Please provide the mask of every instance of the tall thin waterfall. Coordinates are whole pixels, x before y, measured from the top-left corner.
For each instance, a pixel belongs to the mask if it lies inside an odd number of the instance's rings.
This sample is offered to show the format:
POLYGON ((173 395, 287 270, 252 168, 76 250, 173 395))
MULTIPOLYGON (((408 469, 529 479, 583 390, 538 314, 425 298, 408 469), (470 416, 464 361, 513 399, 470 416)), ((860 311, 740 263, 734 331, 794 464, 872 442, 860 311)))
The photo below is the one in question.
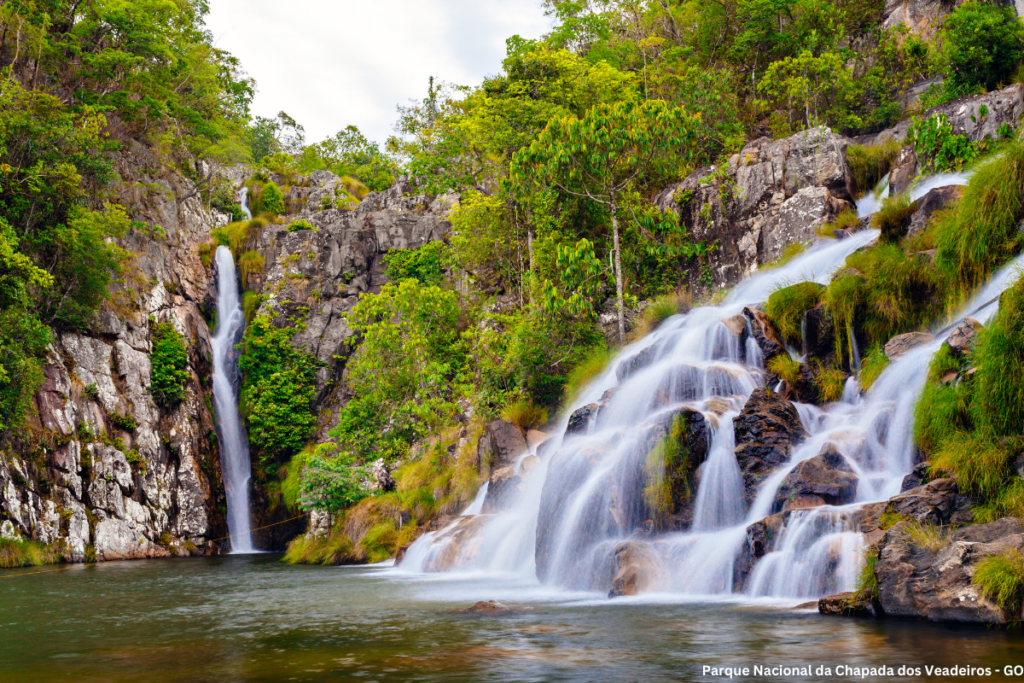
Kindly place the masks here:
POLYGON ((249 484, 251 472, 247 438, 239 417, 236 389, 237 369, 237 353, 234 346, 241 340, 245 321, 239 298, 234 260, 231 252, 226 246, 219 246, 216 253, 218 276, 218 328, 212 340, 214 362, 214 394, 221 441, 221 462, 227 498, 228 521, 232 553, 250 553, 254 551, 249 516, 249 484))
POLYGON ((252 214, 248 206, 247 197, 248 192, 248 188, 243 186, 240 191, 240 206, 243 212, 248 219, 252 219, 252 214))

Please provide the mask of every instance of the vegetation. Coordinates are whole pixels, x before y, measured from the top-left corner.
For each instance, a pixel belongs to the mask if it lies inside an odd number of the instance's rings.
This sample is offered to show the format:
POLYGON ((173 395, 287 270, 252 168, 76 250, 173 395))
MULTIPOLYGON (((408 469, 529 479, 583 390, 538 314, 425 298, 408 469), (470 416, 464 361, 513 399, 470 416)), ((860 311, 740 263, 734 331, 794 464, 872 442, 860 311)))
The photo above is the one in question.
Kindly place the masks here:
POLYGON ((64 558, 64 548, 55 544, 47 545, 37 542, 18 539, 0 538, 0 568, 14 568, 39 566, 61 562, 64 558))
POLYGON ((804 314, 821 302, 825 289, 816 282, 804 282, 786 287, 779 288, 770 294, 765 305, 765 312, 778 331, 788 343, 798 346, 802 343, 803 336, 802 325, 804 314))
POLYGON ((170 322, 154 324, 151 334, 152 343, 151 364, 151 381, 149 390, 157 404, 168 408, 178 404, 185 398, 185 387, 191 374, 187 371, 188 357, 187 344, 184 338, 170 322))
POLYGON ((979 562, 972 577, 972 583, 980 588, 983 595, 1002 607, 1011 623, 1019 623, 1024 609, 1024 556, 1017 549, 1009 549, 1003 553, 985 558, 979 562))
POLYGON ((890 171, 893 163, 899 154, 901 147, 901 143, 893 139, 888 139, 881 143, 872 145, 852 145, 847 148, 847 163, 853 179, 854 191, 860 194, 865 194, 873 191, 876 186, 890 171))
POLYGON ((791 386, 795 386, 798 382, 800 378, 801 368, 801 364, 787 353, 782 353, 770 359, 767 365, 768 371, 785 381, 791 386))
POLYGON ((875 344, 862 360, 861 371, 859 378, 859 382, 862 390, 866 391, 870 389, 873 384, 889 365, 889 361, 888 357, 885 353, 882 346, 875 344))
POLYGON ((833 368, 819 367, 815 377, 815 385, 818 390, 819 398, 822 403, 826 403, 835 402, 841 400, 845 390, 845 386, 847 375, 843 372, 841 368, 833 368))
POLYGON ((979 88, 992 89, 1009 81, 1024 56, 1024 29, 1013 8, 986 2, 969 2, 958 7, 946 20, 943 27, 945 54, 949 71, 947 89, 958 96, 971 94, 979 88))
POLYGON ((912 202, 907 194, 899 194, 886 199, 872 217, 872 226, 880 231, 882 240, 889 243, 899 243, 906 235, 910 220, 917 208, 916 202, 912 202))
POLYGON ((933 524, 914 521, 907 521, 900 527, 900 531, 910 544, 933 553, 940 552, 949 542, 949 532, 946 528, 933 524))
POLYGON ((878 550, 876 546, 870 546, 864 553, 864 563, 861 568, 857 578, 855 592, 858 599, 863 600, 877 600, 879 596, 879 588, 878 579, 875 571, 875 567, 879 558, 878 550))

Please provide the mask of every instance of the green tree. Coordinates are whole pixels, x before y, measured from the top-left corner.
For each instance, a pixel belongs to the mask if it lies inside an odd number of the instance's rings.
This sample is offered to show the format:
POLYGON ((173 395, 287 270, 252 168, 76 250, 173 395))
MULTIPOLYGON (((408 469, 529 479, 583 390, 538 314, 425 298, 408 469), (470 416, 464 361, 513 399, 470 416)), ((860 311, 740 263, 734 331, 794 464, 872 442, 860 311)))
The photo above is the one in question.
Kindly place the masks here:
POLYGON ((962 4, 949 16, 943 27, 949 70, 949 87, 960 96, 969 94, 978 87, 992 89, 1008 81, 1024 56, 1024 28, 1013 6, 991 3, 978 0, 962 4))
POLYGON ((261 212, 276 215, 284 213, 285 209, 284 196, 282 191, 278 185, 272 181, 263 186, 258 209, 261 212))
POLYGON ((166 407, 172 407, 185 398, 185 386, 190 376, 187 370, 188 357, 187 344, 184 338, 170 322, 154 324, 152 331, 151 380, 149 390, 157 404, 166 407))
POLYGON ((619 214, 625 197, 636 189, 638 182, 646 177, 665 173, 682 175, 691 154, 696 137, 696 124, 699 118, 678 107, 672 107, 663 101, 655 100, 641 103, 629 102, 595 106, 582 119, 570 116, 553 119, 531 145, 516 154, 512 166, 512 177, 592 202, 606 208, 610 214, 620 343, 625 344, 624 298, 621 258, 619 214))

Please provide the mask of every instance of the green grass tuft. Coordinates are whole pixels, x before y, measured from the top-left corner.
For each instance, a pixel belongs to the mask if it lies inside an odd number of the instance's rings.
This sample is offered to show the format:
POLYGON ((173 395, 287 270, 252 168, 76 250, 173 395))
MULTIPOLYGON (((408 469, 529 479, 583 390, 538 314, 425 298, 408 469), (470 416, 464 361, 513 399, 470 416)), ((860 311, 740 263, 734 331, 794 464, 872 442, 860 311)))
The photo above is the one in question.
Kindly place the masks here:
POLYGON ((666 295, 654 300, 645 307, 636 326, 629 336, 631 340, 638 340, 657 329, 666 320, 675 315, 688 311, 691 305, 691 297, 688 290, 682 289, 676 292, 666 295))
POLYGON ((792 386, 796 386, 800 376, 801 364, 786 353, 782 353, 770 359, 767 365, 767 369, 773 374, 779 377, 792 386))
POLYGON ((878 551, 875 546, 871 546, 864 551, 864 563, 861 568, 856 581, 855 590, 857 599, 862 600, 877 600, 879 596, 879 585, 877 576, 875 572, 875 567, 879 558, 878 551))
POLYGON ((850 170, 854 183, 854 192, 859 195, 873 190, 883 177, 890 172, 893 163, 898 156, 901 149, 901 143, 893 138, 879 144, 871 145, 852 145, 847 148, 847 164, 850 170))
POLYGON ((606 345, 600 344, 591 348, 582 359, 567 375, 564 389, 566 402, 570 403, 586 385, 604 371, 614 355, 606 345))
POLYGON ((881 240, 890 243, 897 243, 905 237, 909 226, 910 220, 917 207, 917 203, 911 201, 908 194, 900 194, 888 198, 884 201, 878 211, 871 218, 872 226, 881 231, 881 240))
POLYGON ((933 524, 927 524, 914 521, 909 521, 904 523, 900 530, 903 536, 910 544, 933 553, 937 553, 949 543, 949 530, 933 524))
POLYGON ((845 389, 846 377, 840 368, 827 368, 819 366, 819 370, 815 378, 815 384, 818 390, 820 402, 829 403, 839 401, 842 397, 845 389))
POLYGON ((780 288, 771 293, 765 305, 765 313, 785 340, 794 345, 799 345, 802 341, 802 320, 806 311, 818 305, 821 301, 825 293, 825 288, 820 284, 813 282, 804 282, 786 287, 780 288))
POLYGON ((1024 603, 1024 556, 1017 549, 1009 549, 1003 553, 985 558, 978 563, 971 582, 980 588, 983 595, 1003 608, 1011 622, 1016 623, 1020 621, 1024 603))
POLYGON ((506 406, 501 413, 502 420, 517 425, 525 430, 541 426, 548 421, 548 412, 545 408, 534 405, 532 401, 528 400, 519 400, 506 406))
POLYGON ((862 390, 867 391, 888 366, 890 362, 881 345, 876 343, 870 350, 866 356, 862 359, 861 371, 859 380, 862 390))

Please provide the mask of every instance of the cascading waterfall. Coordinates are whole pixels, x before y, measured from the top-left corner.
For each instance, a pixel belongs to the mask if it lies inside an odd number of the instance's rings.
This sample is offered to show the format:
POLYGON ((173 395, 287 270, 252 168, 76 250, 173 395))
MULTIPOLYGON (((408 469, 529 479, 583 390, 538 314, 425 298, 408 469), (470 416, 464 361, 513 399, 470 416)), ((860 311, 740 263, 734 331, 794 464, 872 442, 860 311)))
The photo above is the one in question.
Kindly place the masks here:
POLYGON ((215 253, 218 273, 217 330, 212 340, 214 373, 213 378, 214 397, 220 435, 221 461, 227 500, 228 525, 233 553, 249 553, 254 552, 249 513, 249 484, 251 472, 247 438, 239 417, 236 387, 238 373, 236 345, 241 341, 245 321, 239 298, 234 260, 231 252, 226 246, 220 246, 215 253))
MULTIPOLYGON (((823 240, 787 265, 758 274, 737 285, 722 305, 698 308, 665 321, 657 331, 630 347, 589 387, 566 414, 539 464, 527 474, 514 507, 497 514, 462 519, 443 531, 424 535, 410 549, 400 567, 402 573, 460 570, 518 576, 570 589, 607 590, 614 548, 624 541, 645 541, 663 569, 651 589, 697 596, 726 595, 742 590, 749 597, 810 598, 851 589, 860 565, 862 542, 852 514, 860 504, 892 498, 913 466, 913 409, 927 378, 928 364, 945 335, 890 364, 865 396, 851 379, 841 401, 823 407, 795 404, 808 437, 794 448, 789 461, 764 479, 750 505, 745 502, 743 480, 734 453, 733 419, 755 389, 764 384, 764 364, 748 323, 736 324, 744 307, 762 302, 777 287, 809 280, 825 284, 850 256, 877 237, 877 231, 862 231, 842 241, 823 240), (690 532, 650 535, 651 507, 644 497, 647 457, 673 413, 702 414, 710 441, 705 462, 701 464, 690 532), (742 587, 735 572, 747 541, 747 527, 770 516, 781 482, 796 466, 820 453, 831 446, 845 457, 859 482, 854 504, 784 511, 772 551, 759 560, 742 587), (571 412, 594 402, 601 406, 586 433, 564 436, 571 412), (647 366, 636 370, 631 363, 640 351, 651 358, 647 366)), ((971 314, 982 321, 996 312, 998 294, 1012 282, 1024 256, 1002 270, 953 323, 971 314)), ((918 198, 933 187, 967 182, 964 175, 928 179, 911 191, 918 198)), ((876 194, 861 202, 878 206, 876 194)))
POLYGON ((248 188, 243 186, 240 191, 240 206, 247 219, 252 219, 252 215, 251 211, 248 206, 247 198, 248 192, 248 188))

